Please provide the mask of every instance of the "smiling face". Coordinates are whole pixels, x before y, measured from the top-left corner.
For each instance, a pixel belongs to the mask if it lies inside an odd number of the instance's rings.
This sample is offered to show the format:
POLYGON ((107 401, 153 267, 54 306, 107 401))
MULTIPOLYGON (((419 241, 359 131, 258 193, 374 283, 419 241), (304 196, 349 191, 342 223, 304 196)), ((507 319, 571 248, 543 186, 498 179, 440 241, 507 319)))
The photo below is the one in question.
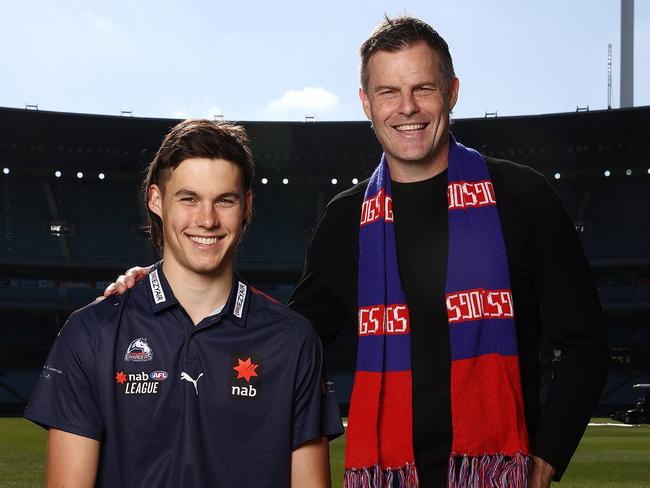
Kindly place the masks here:
POLYGON ((408 175, 414 176, 415 180, 431 177, 447 168, 449 114, 456 102, 458 91, 458 79, 454 78, 449 86, 445 88, 444 77, 440 70, 439 54, 424 42, 417 42, 409 47, 395 52, 379 51, 372 55, 368 63, 368 83, 367 90, 360 89, 360 96, 366 116, 371 120, 377 137, 385 152, 393 177, 399 181, 409 180, 408 175))
POLYGON ((163 249, 164 269, 166 273, 184 274, 191 273, 218 276, 226 276, 232 273, 236 247, 241 237, 244 220, 249 218, 252 205, 252 193, 243 189, 241 171, 237 165, 224 159, 190 158, 181 162, 170 174, 162 188, 154 184, 149 187, 148 206, 162 221, 164 245, 163 249))

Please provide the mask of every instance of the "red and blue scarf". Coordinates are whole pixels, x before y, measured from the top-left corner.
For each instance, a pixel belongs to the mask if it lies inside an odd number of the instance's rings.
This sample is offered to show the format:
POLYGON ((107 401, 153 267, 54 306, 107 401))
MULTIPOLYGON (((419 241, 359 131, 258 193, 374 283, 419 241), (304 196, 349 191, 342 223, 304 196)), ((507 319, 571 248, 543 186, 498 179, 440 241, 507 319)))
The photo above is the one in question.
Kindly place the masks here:
MULTIPOLYGON (((522 398, 514 314, 506 250, 494 192, 486 163, 479 153, 456 142, 450 133, 448 168, 448 217, 449 241, 446 295, 451 351, 451 403, 453 438, 448 477, 448 487, 525 487, 529 449, 522 398)), ((384 156, 370 179, 362 205, 359 235, 358 354, 346 439, 345 488, 391 487, 414 488, 419 486, 412 442, 412 411, 411 337, 409 311, 399 276, 388 164, 384 156)))

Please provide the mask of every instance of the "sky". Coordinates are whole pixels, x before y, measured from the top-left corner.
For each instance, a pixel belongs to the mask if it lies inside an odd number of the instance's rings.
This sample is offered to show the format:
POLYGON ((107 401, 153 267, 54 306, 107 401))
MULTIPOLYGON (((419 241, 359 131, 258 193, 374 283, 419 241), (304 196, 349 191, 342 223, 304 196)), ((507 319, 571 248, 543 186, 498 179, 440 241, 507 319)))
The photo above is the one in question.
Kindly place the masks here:
MULTIPOLYGON (((226 120, 301 121, 312 115, 319 121, 366 120, 358 99, 358 47, 384 16, 410 14, 430 23, 448 42, 460 84, 459 100, 454 111, 455 118, 483 117, 487 111, 502 116, 570 112, 581 106, 594 110, 607 108, 607 47, 613 45, 613 108, 619 108, 620 0, 504 0, 408 1, 332 0, 219 1, 113 0, 109 2, 62 0, 0 0, 0 106, 22 108, 29 104, 44 110, 115 115, 127 110, 137 117, 187 118, 223 115, 226 120)), ((650 0, 635 1, 635 106, 650 105, 650 0)))

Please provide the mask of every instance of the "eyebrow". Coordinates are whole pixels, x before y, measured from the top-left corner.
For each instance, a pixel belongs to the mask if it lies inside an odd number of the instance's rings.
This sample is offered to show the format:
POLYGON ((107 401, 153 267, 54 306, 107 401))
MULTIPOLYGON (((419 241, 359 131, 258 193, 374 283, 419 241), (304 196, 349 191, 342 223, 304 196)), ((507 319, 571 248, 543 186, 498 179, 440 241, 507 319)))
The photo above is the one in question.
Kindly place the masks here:
MULTIPOLYGON (((176 197, 188 197, 199 198, 199 194, 195 191, 181 188, 173 194, 176 197)), ((236 192, 226 192, 216 196, 217 199, 226 198, 233 198, 240 201, 240 195, 236 192)))
MULTIPOLYGON (((421 87, 431 86, 434 87, 439 87, 442 85, 435 81, 431 80, 432 81, 423 81, 415 84, 412 86, 416 88, 421 87)), ((401 86, 383 85, 379 85, 374 88, 373 92, 376 92, 388 89, 389 90, 395 90, 399 91, 401 86)))
POLYGON ((375 87, 374 87, 373 91, 376 92, 388 89, 391 90, 395 90, 399 88, 395 86, 383 85, 379 85, 375 87))
POLYGON ((180 189, 174 193, 174 196, 177 197, 183 196, 183 197, 187 196, 192 197, 198 197, 198 193, 194 191, 186 189, 180 189))
POLYGON ((236 192, 227 192, 216 196, 218 197, 216 198, 232 198, 238 200, 240 199, 240 194, 236 192))

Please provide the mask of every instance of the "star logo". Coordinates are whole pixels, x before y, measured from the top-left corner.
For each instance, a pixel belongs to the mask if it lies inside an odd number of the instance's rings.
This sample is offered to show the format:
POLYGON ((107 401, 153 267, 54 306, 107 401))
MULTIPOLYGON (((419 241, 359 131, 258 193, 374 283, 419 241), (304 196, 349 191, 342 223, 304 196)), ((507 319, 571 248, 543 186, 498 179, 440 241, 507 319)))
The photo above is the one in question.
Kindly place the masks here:
POLYGON ((123 371, 121 371, 117 373, 115 377, 117 383, 122 384, 127 380, 127 376, 125 375, 123 371))
POLYGON ((249 356, 245 361, 238 359, 238 366, 233 367, 234 370, 237 371, 237 379, 244 378, 248 384, 250 381, 251 377, 257 377, 258 375, 256 371, 258 364, 253 364, 249 356))

